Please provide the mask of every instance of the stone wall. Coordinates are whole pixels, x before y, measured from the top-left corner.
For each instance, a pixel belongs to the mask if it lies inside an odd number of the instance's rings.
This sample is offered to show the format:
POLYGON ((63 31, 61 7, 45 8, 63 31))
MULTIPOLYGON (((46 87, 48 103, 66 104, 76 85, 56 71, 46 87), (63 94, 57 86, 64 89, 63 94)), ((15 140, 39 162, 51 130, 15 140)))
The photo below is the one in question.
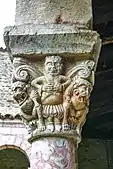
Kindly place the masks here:
POLYGON ((19 112, 19 110, 17 104, 16 105, 12 97, 11 86, 11 75, 13 68, 12 64, 7 53, 8 52, 6 52, 1 49, 0 52, 0 113, 1 117, 6 115, 11 114, 11 116, 16 116, 19 112))
MULTIPOLYGON (((18 147, 24 151, 28 156, 30 159, 30 152, 31 144, 28 143, 27 138, 27 131, 20 119, 19 112, 20 111, 18 105, 14 101, 12 96, 11 85, 11 76, 13 68, 11 61, 10 61, 8 53, 1 48, 0 49, 0 149, 2 146, 9 145, 10 145, 18 147)), ((6 159, 1 159, 0 162, 0 169, 3 164, 4 160, 9 162, 13 160, 12 159, 8 159, 8 155, 6 155, 6 159)), ((0 155, 1 157, 2 152, 0 151, 1 154, 0 155)), ((11 166, 13 165, 12 163, 11 166)), ((20 160, 20 157, 19 158, 20 160)))
POLYGON ((0 146, 5 145, 13 145, 19 147, 26 152, 29 158, 30 158, 31 149, 31 145, 27 140, 27 131, 25 127, 20 121, 16 120, 11 120, 13 121, 6 119, 3 121, 4 120, 0 121, 0 146))

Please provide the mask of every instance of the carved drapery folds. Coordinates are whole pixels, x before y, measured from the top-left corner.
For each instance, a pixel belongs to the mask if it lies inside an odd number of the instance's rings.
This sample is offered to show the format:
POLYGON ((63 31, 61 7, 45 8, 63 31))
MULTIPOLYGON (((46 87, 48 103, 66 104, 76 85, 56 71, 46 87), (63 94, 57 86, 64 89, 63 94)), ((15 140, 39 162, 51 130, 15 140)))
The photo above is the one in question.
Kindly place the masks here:
POLYGON ((74 139, 80 142, 81 133, 82 127, 86 120, 86 116, 88 112, 90 95, 94 84, 94 71, 93 71, 95 63, 93 60, 87 60, 77 61, 73 60, 73 63, 70 64, 70 60, 67 59, 61 56, 55 55, 50 56, 46 56, 43 60, 37 60, 37 65, 33 66, 34 62, 30 62, 33 64, 29 64, 29 60, 26 61, 22 56, 18 63, 21 59, 21 64, 14 64, 15 69, 13 75, 13 81, 12 85, 13 95, 14 99, 18 102, 21 110, 21 116, 23 121, 27 127, 30 138, 29 140, 32 141, 32 139, 42 136, 51 136, 55 135, 69 137, 74 139), (70 68, 67 67, 68 63, 70 66, 70 68))

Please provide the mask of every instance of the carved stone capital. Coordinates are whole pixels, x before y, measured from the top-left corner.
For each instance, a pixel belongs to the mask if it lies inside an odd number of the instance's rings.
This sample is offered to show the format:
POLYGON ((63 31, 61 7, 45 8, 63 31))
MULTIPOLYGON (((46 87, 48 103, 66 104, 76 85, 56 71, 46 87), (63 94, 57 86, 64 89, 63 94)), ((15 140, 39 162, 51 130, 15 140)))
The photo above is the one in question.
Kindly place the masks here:
POLYGON ((23 121, 28 129, 29 137, 29 141, 31 142, 41 137, 60 137, 69 138, 79 143, 81 139, 81 133, 82 127, 86 120, 86 116, 88 112, 91 91, 92 91, 94 83, 94 72, 95 62, 92 60, 85 60, 77 61, 71 58, 66 59, 66 58, 56 55, 47 56, 42 60, 37 60, 37 62, 30 61, 23 58, 15 58, 13 62, 15 69, 13 75, 13 79, 12 88, 14 93, 13 97, 18 103, 20 107, 21 111, 21 116, 23 121))

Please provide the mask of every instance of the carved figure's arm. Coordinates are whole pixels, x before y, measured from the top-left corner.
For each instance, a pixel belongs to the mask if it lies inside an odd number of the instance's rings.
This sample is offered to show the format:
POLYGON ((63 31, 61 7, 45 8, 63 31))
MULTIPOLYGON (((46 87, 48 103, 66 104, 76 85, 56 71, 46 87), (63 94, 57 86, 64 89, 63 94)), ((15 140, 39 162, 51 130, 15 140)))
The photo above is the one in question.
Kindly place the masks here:
POLYGON ((65 76, 61 76, 61 80, 63 87, 64 92, 65 90, 71 83, 71 79, 70 78, 65 76))
POLYGON ((39 77, 33 80, 31 83, 32 86, 38 89, 41 89, 42 88, 44 76, 40 76, 42 77, 39 77))
POLYGON ((40 76, 42 77, 39 77, 35 79, 31 82, 31 86, 35 87, 35 91, 36 89, 41 97, 41 95, 44 82, 44 76, 40 76))
POLYGON ((73 92, 73 83, 71 83, 66 89, 64 95, 64 96, 68 96, 71 97, 73 92))

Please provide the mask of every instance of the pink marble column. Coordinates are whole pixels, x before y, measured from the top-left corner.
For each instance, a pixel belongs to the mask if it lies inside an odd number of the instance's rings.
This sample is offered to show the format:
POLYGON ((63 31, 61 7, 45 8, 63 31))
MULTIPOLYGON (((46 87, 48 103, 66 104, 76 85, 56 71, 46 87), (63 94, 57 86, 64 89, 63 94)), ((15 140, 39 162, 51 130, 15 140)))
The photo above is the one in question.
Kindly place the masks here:
POLYGON ((76 149, 76 145, 74 141, 63 138, 57 137, 59 138, 52 137, 48 137, 46 138, 42 138, 37 141, 35 141, 32 143, 31 158, 32 156, 31 163, 31 169, 77 169, 77 162, 76 149))

